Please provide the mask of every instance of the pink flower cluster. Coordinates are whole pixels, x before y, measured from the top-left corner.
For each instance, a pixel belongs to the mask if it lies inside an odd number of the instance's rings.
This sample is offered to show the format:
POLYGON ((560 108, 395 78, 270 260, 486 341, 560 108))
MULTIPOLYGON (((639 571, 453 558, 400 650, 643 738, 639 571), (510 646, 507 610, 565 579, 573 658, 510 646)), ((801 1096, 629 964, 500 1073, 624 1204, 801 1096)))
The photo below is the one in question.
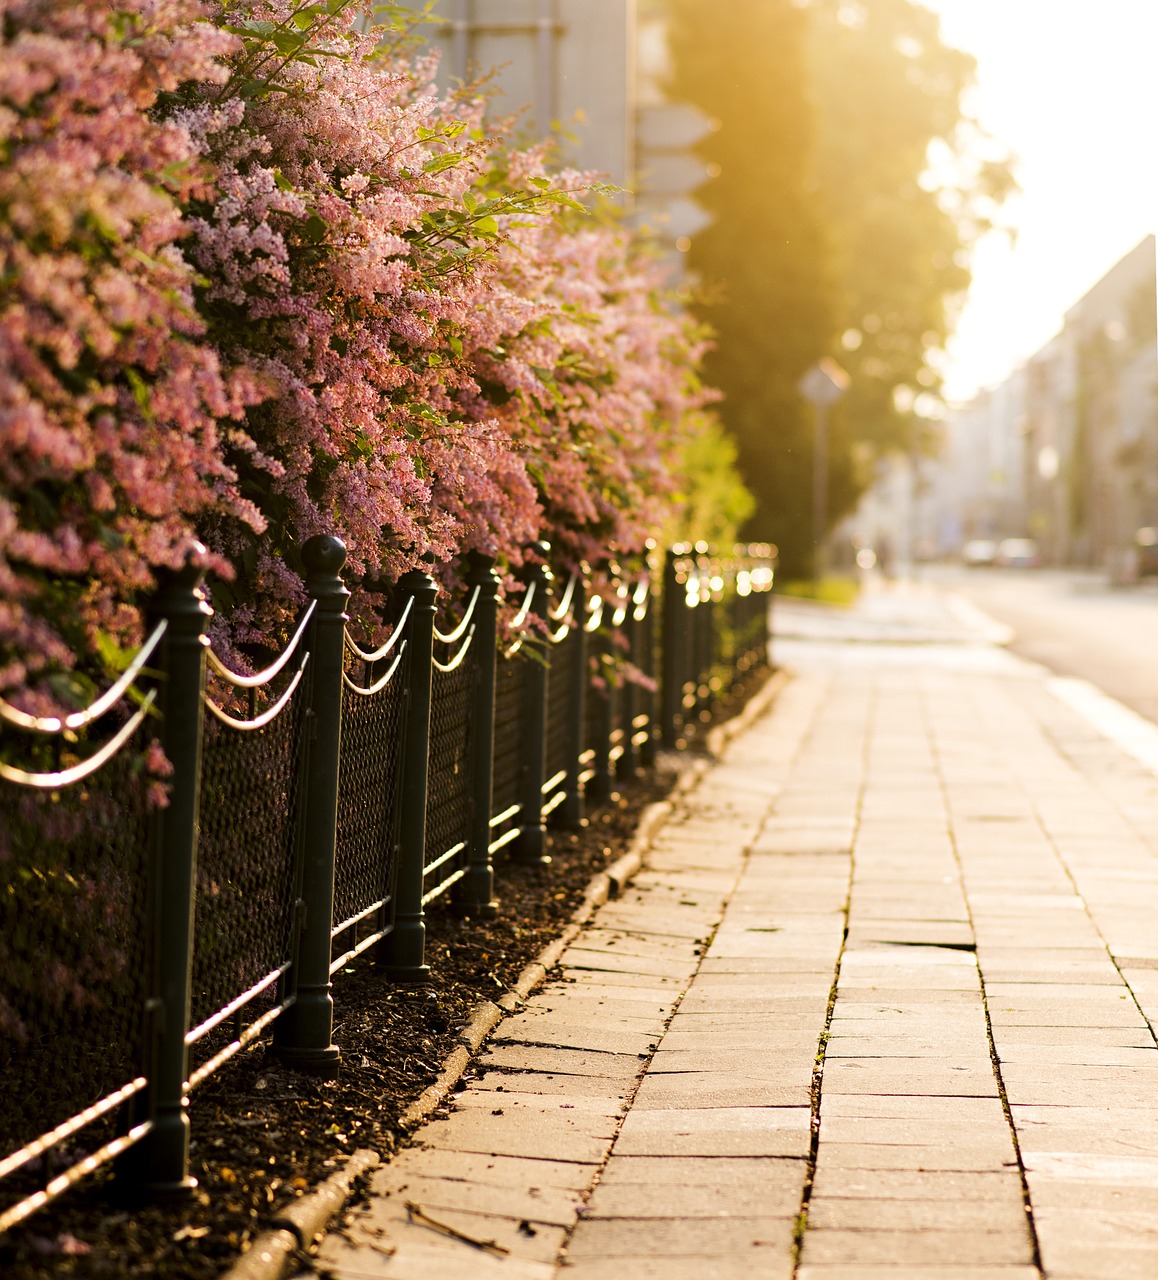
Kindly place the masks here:
POLYGON ((242 499, 222 453, 221 422, 241 418, 254 393, 250 375, 224 371, 195 310, 193 273, 176 246, 184 231, 181 202, 197 179, 200 159, 185 130, 151 115, 159 96, 184 80, 217 81, 233 41, 179 0, 122 0, 114 9, 96 0, 0 0, 0 690, 24 690, 40 673, 71 666, 78 654, 131 645, 140 638, 137 602, 153 585, 156 568, 175 564, 198 521, 221 509, 258 528, 262 521, 257 509, 242 499))
POLYGON ((665 513, 672 446, 705 398, 694 377, 702 340, 665 292, 660 271, 626 232, 577 208, 566 191, 586 185, 581 174, 549 174, 538 151, 514 153, 482 124, 482 101, 435 94, 430 60, 384 53, 353 3, 120 0, 114 11, 94 1, 0 0, 0 691, 26 690, 39 673, 134 640, 153 577, 196 532, 217 554, 222 646, 273 641, 303 600, 297 550, 313 533, 336 532, 347 542, 352 583, 368 589, 431 557, 452 577, 461 554, 480 548, 516 566, 528 541, 546 536, 571 563, 636 551, 665 513))

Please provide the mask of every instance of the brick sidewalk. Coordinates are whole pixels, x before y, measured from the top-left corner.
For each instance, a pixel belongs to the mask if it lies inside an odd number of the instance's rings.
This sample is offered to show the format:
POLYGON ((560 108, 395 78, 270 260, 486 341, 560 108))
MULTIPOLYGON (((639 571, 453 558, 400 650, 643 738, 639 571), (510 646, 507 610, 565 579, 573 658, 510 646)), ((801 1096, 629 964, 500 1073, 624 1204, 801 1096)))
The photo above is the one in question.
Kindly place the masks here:
POLYGON ((1158 780, 1054 696, 1040 670, 979 645, 845 644, 833 637, 788 647, 798 672, 770 715, 737 741, 660 834, 646 869, 565 955, 562 974, 501 1025, 452 1111, 377 1175, 374 1200, 325 1243, 319 1265, 341 1280, 485 1280, 491 1276, 533 1280, 893 1280, 1154 1279, 1158 1274, 1158 1055, 1147 1018, 1158 1018, 1158 780))

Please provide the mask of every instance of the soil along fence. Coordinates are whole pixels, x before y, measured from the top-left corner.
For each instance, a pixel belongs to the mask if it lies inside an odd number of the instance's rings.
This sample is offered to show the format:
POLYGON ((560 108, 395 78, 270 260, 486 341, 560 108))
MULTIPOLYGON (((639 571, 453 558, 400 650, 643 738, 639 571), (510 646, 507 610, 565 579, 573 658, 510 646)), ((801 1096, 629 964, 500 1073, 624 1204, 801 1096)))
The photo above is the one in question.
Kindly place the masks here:
POLYGON ((188 1094, 264 1031, 287 1064, 322 1074, 337 1070, 331 977, 369 950, 387 981, 426 978, 424 912, 439 897, 474 915, 493 915, 495 856, 544 863, 547 825, 575 826, 621 777, 652 763, 658 745, 681 748, 733 682, 766 661, 773 549, 754 545, 724 556, 703 545, 677 547, 628 573, 612 563, 598 579, 553 580, 542 543, 515 618, 500 630, 500 581, 491 561, 476 560, 454 625, 438 626, 438 586, 421 570, 402 578, 389 641, 364 649, 348 633, 341 541, 321 536, 304 547, 309 603, 286 650, 257 675, 232 671, 205 638, 210 616, 196 557, 157 595, 151 636, 118 682, 86 710, 64 719, 37 719, 0 703, 6 748, 0 762, 0 1094, 0 1230, 7 1229, 110 1160, 124 1189, 138 1195, 179 1194, 190 1186, 188 1094))

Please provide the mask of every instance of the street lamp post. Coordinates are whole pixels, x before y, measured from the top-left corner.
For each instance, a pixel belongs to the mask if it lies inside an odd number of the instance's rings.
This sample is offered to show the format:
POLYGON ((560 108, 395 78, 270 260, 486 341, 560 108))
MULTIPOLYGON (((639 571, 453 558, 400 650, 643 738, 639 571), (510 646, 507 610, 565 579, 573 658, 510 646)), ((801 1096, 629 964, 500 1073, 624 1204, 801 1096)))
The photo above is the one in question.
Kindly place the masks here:
POLYGON ((812 366, 801 379, 798 388, 803 397, 812 404, 814 411, 813 520, 813 580, 819 584, 824 566, 823 550, 827 517, 828 461, 828 410, 845 392, 849 384, 849 376, 835 361, 825 357, 812 366))

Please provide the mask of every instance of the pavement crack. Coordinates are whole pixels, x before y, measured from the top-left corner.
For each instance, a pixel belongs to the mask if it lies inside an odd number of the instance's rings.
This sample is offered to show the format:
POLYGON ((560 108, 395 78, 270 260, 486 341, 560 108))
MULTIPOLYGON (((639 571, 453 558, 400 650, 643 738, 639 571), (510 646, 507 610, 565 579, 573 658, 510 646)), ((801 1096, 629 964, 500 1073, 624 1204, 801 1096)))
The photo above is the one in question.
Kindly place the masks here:
POLYGON ((856 840, 864 798, 867 773, 868 734, 866 735, 862 756, 862 773, 857 792, 856 818, 848 853, 848 880, 843 908, 843 925, 828 998, 823 1029, 820 1033, 810 1084, 810 1143, 800 1207, 796 1218, 792 1249, 792 1277, 796 1280, 800 1266, 819 1154, 824 1067, 838 995, 842 963, 849 940, 854 877, 856 840))
MULTIPOLYGON (((951 821, 948 825, 948 834, 969 926, 975 938, 971 948, 976 959, 977 977, 985 1024, 989 1056, 999 1098, 1012 1146, 1020 1183, 1026 1223, 1031 1243, 1032 1264, 1043 1277, 1045 1273, 1026 1171, 1016 1127, 1003 1076, 993 1028, 984 974, 976 944, 976 925, 960 850, 951 821)), ((939 745, 930 727, 929 735, 931 755, 935 761, 946 813, 952 812, 947 790, 939 745)))

